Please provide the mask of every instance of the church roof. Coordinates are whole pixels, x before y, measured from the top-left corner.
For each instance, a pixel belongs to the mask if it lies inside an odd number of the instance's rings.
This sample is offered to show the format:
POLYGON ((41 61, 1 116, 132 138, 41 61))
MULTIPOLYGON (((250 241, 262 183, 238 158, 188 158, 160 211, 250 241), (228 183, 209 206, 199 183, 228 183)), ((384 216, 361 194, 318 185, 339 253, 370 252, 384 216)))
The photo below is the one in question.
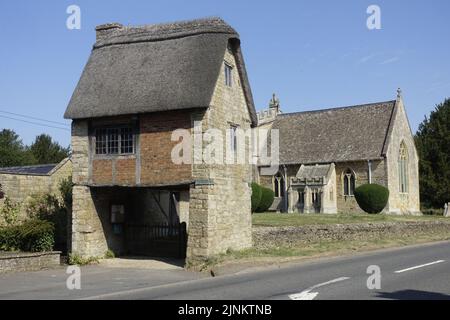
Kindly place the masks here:
POLYGON ((210 103, 220 71, 227 46, 231 47, 235 54, 237 66, 252 122, 256 126, 257 120, 252 95, 240 46, 239 34, 221 18, 207 18, 189 21, 133 27, 128 27, 117 24, 105 24, 97 27, 97 41, 65 113, 65 118, 78 119, 196 108, 207 108, 210 103))
POLYGON ((273 123, 272 129, 279 129, 280 151, 280 164, 302 164, 325 163, 361 160, 370 160, 382 158, 396 101, 390 101, 361 105, 295 113, 280 114, 273 123))
POLYGON ((320 164, 322 165, 316 164, 318 165, 302 165, 296 175, 297 178, 302 179, 315 179, 319 178, 328 177, 330 170, 333 168, 331 164, 320 164))

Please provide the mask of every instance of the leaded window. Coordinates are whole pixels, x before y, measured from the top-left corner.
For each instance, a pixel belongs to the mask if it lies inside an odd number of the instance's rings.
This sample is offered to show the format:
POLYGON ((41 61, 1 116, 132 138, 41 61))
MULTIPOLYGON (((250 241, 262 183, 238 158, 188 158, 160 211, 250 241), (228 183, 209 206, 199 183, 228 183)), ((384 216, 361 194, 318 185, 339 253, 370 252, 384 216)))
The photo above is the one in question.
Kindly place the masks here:
POLYGON ((126 154, 130 154, 134 153, 134 138, 133 129, 130 127, 115 127, 111 128, 97 128, 95 131, 95 153, 98 155, 111 155, 126 154))

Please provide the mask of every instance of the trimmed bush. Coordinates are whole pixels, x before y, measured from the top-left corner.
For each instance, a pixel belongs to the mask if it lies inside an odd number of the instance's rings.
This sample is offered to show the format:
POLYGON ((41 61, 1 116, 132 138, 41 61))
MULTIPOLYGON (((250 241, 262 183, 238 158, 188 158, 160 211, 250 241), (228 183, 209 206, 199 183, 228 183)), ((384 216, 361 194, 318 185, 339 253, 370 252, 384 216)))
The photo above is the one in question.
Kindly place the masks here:
POLYGON ((380 185, 374 184, 366 184, 357 188, 354 193, 357 202, 361 209, 367 213, 373 214, 377 214, 381 212, 385 207, 388 201, 389 195, 389 190, 385 187, 380 185))
POLYGON ((0 229, 0 250, 9 251, 16 251, 18 250, 28 252, 39 252, 52 251, 54 244, 54 228, 53 224, 47 221, 40 220, 34 219, 36 220, 29 220, 20 225, 4 227, 0 229))
POLYGON ((257 210, 260 204, 262 195, 262 190, 261 186, 256 183, 252 183, 251 186, 252 190, 251 201, 251 211, 254 212, 257 210))
POLYGON ((263 187, 261 187, 262 194, 261 195, 261 200, 257 209, 257 212, 266 212, 270 208, 273 203, 274 199, 274 192, 270 189, 263 187))

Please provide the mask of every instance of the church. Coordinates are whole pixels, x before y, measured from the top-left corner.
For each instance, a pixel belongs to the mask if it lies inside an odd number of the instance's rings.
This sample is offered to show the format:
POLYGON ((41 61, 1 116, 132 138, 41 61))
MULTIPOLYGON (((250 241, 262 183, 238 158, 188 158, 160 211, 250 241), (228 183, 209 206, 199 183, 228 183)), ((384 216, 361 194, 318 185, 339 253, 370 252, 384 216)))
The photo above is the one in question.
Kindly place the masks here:
POLYGON ((347 213, 362 212, 355 199, 354 192, 357 187, 369 183, 382 185, 388 188, 390 193, 389 200, 384 212, 392 214, 420 214, 418 157, 400 89, 395 100, 367 104, 293 113, 282 113, 279 101, 274 94, 269 104, 269 108, 258 113, 258 127, 271 130, 278 130, 279 138, 279 172, 272 176, 262 175, 262 166, 258 168, 257 182, 273 190, 275 194, 275 200, 270 210, 292 213, 347 213))

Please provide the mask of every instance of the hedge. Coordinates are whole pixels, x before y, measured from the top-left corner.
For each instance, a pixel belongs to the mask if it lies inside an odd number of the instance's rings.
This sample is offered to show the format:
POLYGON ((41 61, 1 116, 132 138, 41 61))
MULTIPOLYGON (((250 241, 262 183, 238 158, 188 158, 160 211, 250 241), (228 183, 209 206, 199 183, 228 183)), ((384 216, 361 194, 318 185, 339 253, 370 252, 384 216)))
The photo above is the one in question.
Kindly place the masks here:
POLYGON ((20 225, 9 226, 0 228, 0 250, 7 251, 12 251, 39 252, 52 251, 54 244, 54 226, 51 222, 35 219, 33 220, 29 220, 20 225))
POLYGON ((256 183, 252 183, 251 186, 252 190, 251 201, 251 211, 254 212, 257 210, 261 201, 262 194, 262 190, 261 186, 256 183))
POLYGON ((274 199, 274 192, 270 189, 263 187, 261 187, 262 194, 261 196, 261 200, 257 209, 257 212, 267 212, 273 203, 274 199))
POLYGON ((361 209, 368 213, 375 214, 380 213, 386 207, 389 197, 389 190, 385 187, 380 185, 374 184, 366 184, 357 188, 354 193, 357 202, 361 209))

